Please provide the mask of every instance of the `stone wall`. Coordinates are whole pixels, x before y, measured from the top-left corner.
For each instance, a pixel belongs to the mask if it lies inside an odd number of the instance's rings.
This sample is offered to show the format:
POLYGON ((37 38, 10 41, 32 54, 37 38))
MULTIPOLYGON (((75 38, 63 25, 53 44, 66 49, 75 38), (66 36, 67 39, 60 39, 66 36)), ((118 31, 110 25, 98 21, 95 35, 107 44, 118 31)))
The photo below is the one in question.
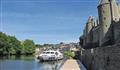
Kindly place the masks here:
POLYGON ((119 70, 120 68, 120 43, 117 44, 103 47, 99 47, 92 49, 82 50, 81 58, 83 63, 88 69, 89 70, 119 70))
POLYGON ((92 40, 93 38, 92 42, 95 43, 99 41, 99 26, 95 27, 92 31, 93 32, 92 37, 93 37, 92 40))
POLYGON ((114 24, 114 38, 116 43, 120 42, 120 38, 119 40, 120 36, 120 20, 119 22, 114 24))

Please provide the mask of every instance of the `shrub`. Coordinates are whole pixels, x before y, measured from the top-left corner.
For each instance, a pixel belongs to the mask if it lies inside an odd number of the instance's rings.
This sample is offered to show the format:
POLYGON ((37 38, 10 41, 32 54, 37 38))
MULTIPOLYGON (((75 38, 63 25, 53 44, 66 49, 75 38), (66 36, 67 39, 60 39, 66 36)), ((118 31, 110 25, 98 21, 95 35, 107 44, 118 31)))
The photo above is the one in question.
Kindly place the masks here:
POLYGON ((64 52, 64 56, 66 56, 66 57, 74 59, 75 57, 75 53, 71 51, 66 51, 64 52))

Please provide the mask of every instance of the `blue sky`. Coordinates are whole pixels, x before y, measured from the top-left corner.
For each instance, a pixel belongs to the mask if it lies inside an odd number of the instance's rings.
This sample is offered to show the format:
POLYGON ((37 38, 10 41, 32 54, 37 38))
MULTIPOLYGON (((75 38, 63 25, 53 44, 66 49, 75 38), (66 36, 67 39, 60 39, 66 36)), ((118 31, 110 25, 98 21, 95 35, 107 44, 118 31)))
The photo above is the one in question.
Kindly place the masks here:
POLYGON ((93 16, 97 18, 97 12, 98 0, 1 0, 1 9, 0 13, 2 13, 0 16, 2 23, 0 27, 1 31, 7 33, 7 34, 16 36, 19 40, 30 39, 34 40, 36 44, 52 43, 56 43, 63 42, 67 43, 72 42, 78 42, 79 40, 79 38, 83 31, 83 29, 88 18, 88 16, 92 15, 93 16))

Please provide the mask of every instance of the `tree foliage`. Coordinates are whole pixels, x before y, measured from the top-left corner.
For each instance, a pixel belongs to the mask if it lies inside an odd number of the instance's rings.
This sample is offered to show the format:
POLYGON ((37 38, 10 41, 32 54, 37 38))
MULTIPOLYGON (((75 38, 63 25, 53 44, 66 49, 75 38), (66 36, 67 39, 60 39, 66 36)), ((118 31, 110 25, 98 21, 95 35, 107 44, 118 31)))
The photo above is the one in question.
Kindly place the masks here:
POLYGON ((31 53, 31 54, 35 52, 35 45, 33 41, 31 40, 27 40, 29 39, 25 40, 22 44, 15 36, 10 36, 5 34, 5 33, 0 32, 0 55, 11 54, 18 54, 16 55, 21 54, 31 53))
POLYGON ((33 41, 31 40, 26 39, 23 43, 22 46, 23 44, 23 49, 26 54, 29 54, 30 52, 30 54, 35 52, 35 45, 33 41), (27 47, 26 48, 26 46, 27 46, 27 47))
POLYGON ((64 53, 64 57, 65 56, 69 58, 75 58, 75 53, 71 51, 65 51, 64 53))

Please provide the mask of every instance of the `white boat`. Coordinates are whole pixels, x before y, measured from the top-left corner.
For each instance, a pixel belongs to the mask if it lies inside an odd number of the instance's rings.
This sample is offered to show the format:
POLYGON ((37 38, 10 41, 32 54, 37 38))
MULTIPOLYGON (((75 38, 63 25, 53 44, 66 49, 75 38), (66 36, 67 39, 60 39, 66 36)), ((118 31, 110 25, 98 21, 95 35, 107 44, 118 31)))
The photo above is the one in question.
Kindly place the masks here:
POLYGON ((40 61, 48 61, 51 60, 49 61, 54 60, 58 60, 63 59, 63 54, 58 50, 46 50, 48 51, 43 51, 39 56, 38 54, 38 59, 40 59, 40 61))

